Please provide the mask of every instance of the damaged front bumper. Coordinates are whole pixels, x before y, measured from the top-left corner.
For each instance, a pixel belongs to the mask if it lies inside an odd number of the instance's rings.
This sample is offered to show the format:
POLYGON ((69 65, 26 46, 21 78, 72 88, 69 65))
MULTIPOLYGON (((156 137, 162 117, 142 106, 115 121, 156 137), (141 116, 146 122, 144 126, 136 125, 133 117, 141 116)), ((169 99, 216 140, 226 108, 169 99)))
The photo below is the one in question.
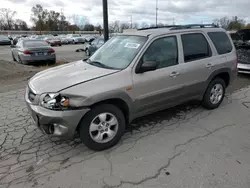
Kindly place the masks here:
POLYGON ((86 108, 74 110, 56 111, 47 109, 38 105, 33 103, 35 102, 31 102, 29 97, 28 94, 28 90, 27 88, 25 95, 25 99, 28 109, 29 112, 37 127, 44 133, 53 136, 62 137, 67 139, 72 138, 73 138, 78 126, 82 118, 90 109, 86 108))

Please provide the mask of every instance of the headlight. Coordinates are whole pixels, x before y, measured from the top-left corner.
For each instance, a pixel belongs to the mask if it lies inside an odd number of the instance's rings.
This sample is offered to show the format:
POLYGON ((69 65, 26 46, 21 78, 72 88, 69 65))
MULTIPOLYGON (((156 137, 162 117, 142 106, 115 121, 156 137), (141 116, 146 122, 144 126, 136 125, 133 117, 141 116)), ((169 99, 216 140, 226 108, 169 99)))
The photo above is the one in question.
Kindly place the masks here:
POLYGON ((42 107, 47 108, 53 110, 67 110, 69 107, 69 98, 61 95, 62 94, 54 93, 49 93, 44 95, 43 96, 43 97, 41 101, 41 106, 44 106, 42 107))

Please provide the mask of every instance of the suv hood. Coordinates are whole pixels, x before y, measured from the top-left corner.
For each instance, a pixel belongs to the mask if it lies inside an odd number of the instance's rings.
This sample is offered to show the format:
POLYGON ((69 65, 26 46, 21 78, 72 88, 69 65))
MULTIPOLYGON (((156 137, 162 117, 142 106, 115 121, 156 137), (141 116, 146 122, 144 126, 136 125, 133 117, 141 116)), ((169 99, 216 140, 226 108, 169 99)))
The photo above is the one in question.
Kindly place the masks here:
POLYGON ((70 63, 49 69, 38 73, 30 79, 29 84, 29 85, 33 91, 39 94, 47 92, 57 92, 66 88, 85 82, 105 76, 119 71, 120 70, 115 70, 96 67, 97 66, 89 65, 81 60, 79 61, 70 63))

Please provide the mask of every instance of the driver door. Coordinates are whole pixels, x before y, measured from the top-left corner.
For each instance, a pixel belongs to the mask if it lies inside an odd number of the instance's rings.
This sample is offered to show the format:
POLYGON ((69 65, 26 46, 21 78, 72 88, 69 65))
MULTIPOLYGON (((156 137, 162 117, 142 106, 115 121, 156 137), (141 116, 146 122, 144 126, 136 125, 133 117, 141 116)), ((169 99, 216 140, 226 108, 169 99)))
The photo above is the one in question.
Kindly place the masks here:
POLYGON ((178 48, 177 36, 173 35, 159 38, 154 40, 150 45, 142 57, 138 64, 136 68, 140 67, 144 62, 150 61, 154 61, 158 64, 156 70, 140 73, 133 73, 134 95, 136 107, 135 108, 135 112, 136 116, 139 116, 154 112, 172 105, 175 104, 182 94, 183 82, 179 76, 181 70, 179 65, 178 48))

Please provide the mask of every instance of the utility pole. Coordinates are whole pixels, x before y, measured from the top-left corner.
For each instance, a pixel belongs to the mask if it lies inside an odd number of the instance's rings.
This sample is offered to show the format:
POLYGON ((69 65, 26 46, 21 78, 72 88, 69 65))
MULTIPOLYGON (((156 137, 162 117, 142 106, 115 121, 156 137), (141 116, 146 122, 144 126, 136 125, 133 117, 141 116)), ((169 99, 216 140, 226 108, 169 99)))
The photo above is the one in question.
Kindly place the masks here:
POLYGON ((156 28, 158 24, 157 25, 158 17, 158 0, 156 0, 156 28))
POLYGON ((133 26, 133 19, 131 14, 131 30, 133 26))
POLYGON ((173 25, 175 25, 175 18, 173 18, 173 25))
POLYGON ((108 23, 108 5, 107 0, 103 0, 103 23, 104 35, 104 39, 105 43, 109 38, 109 34, 108 23))

